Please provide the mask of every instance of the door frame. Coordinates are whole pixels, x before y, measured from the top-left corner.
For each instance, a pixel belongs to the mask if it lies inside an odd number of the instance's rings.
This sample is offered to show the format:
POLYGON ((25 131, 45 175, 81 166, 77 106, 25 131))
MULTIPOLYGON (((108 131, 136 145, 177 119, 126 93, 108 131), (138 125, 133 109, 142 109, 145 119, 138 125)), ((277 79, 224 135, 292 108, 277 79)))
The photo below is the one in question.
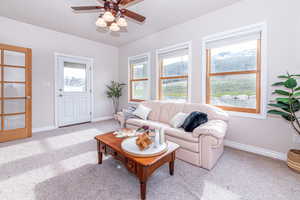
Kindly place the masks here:
POLYGON ((85 61, 90 63, 90 88, 91 90, 90 95, 91 93, 90 100, 90 109, 91 114, 90 117, 90 121, 92 121, 94 117, 94 92, 93 79, 94 63, 94 59, 92 58, 87 57, 77 56, 61 53, 56 52, 54 53, 55 65, 54 75, 55 79, 54 90, 54 95, 55 111, 54 115, 55 121, 54 119, 55 124, 55 128, 59 128, 59 120, 58 101, 58 96, 59 76, 59 58, 62 57, 67 57, 72 59, 85 60, 85 61))

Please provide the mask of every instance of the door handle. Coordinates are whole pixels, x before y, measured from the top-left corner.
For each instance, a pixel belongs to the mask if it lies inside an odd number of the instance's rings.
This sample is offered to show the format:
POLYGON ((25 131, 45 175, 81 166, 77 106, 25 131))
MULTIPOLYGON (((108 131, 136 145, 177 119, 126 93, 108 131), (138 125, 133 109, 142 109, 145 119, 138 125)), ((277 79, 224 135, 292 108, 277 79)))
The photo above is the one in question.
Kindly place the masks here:
POLYGON ((63 97, 63 95, 61 94, 59 94, 59 97, 63 97))

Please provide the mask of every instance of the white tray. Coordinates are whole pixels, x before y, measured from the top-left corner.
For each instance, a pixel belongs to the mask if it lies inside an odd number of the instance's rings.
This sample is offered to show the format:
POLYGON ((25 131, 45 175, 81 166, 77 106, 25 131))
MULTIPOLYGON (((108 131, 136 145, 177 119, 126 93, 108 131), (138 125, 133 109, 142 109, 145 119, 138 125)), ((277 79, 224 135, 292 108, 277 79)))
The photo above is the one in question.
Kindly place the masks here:
POLYGON ((123 142, 121 144, 121 148, 127 153, 133 156, 138 157, 150 157, 157 156, 164 153, 168 150, 168 146, 167 143, 160 145, 157 147, 156 148, 153 142, 150 146, 150 147, 142 151, 139 148, 136 144, 136 141, 137 137, 133 137, 123 140, 123 142))

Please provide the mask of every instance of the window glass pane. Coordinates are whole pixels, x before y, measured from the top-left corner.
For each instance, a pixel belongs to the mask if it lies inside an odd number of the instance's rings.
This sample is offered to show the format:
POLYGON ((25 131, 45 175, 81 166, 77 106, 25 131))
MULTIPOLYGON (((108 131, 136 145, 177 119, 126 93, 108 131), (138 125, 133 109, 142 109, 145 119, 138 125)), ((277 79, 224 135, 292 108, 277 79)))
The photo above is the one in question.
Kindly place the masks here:
POLYGON ((5 83, 4 86, 4 97, 25 97, 25 84, 19 83, 21 84, 17 83, 5 83))
POLYGON ((64 92, 86 92, 87 88, 86 90, 86 65, 84 64, 75 63, 65 62, 64 65, 64 92))
POLYGON ((162 77, 179 76, 183 76, 188 75, 188 60, 189 56, 187 55, 183 55, 179 56, 179 55, 175 57, 162 58, 162 70, 161 75, 162 77))
POLYGON ((132 74, 133 72, 132 78, 135 79, 147 78, 147 63, 140 63, 138 64, 133 64, 132 67, 132 74))
POLYGON ((185 101, 187 100, 188 90, 188 83, 187 79, 163 79, 165 80, 161 80, 162 84, 161 88, 162 92, 161 97, 162 100, 172 100, 185 101))
POLYGON ((148 95, 147 97, 148 91, 148 81, 133 81, 132 84, 132 99, 139 100, 144 100, 148 99, 148 95))
POLYGON ((237 75, 215 76, 210 77, 211 94, 210 99, 211 104, 215 105, 224 106, 234 107, 247 108, 256 108, 256 74, 245 74, 241 75, 237 75))
POLYGON ((14 115, 12 116, 4 116, 4 130, 8 130, 20 128, 25 128, 25 115, 14 115))
POLYGON ((25 69, 23 68, 6 67, 5 67, 4 68, 4 81, 16 81, 25 82, 25 69))
POLYGON ((23 99, 17 99, 13 100, 5 100, 4 103, 4 112, 5 114, 14 113, 18 113, 25 112, 25 100, 23 99))
POLYGON ((4 53, 4 64, 7 65, 21 66, 25 66, 25 54, 20 52, 11 51, 5 50, 4 53))
POLYGON ((217 48, 212 48, 211 51, 211 72, 213 73, 228 72, 239 71, 256 70, 257 54, 257 40, 252 40, 246 42, 238 43, 221 47, 217 48))

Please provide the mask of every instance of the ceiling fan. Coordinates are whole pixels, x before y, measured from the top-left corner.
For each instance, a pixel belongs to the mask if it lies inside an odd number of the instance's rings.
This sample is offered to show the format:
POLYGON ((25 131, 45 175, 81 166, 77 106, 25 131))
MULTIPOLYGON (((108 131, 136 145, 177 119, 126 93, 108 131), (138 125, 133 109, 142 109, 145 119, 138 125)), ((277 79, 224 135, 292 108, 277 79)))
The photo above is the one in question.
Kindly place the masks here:
POLYGON ((144 22, 146 18, 145 17, 127 9, 125 7, 134 2, 138 0, 97 0, 104 6, 82 6, 70 7, 75 11, 79 11, 96 10, 100 10, 100 15, 96 22, 96 25, 103 28, 109 27, 109 30, 114 31, 119 31, 121 26, 122 27, 127 27, 128 25, 125 16, 135 20, 139 22, 144 22))

